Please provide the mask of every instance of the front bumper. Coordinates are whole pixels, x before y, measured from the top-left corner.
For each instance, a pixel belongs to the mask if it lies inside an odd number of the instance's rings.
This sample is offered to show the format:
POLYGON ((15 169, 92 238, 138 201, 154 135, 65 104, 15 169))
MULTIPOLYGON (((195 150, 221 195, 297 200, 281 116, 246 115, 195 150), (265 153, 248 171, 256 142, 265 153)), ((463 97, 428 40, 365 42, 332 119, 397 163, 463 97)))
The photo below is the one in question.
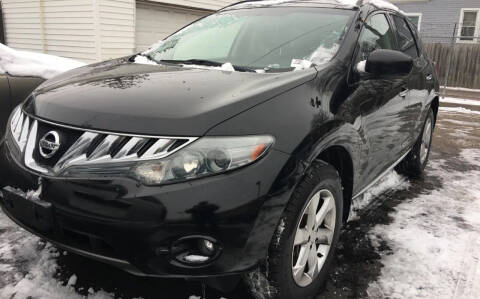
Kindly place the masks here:
MULTIPOLYGON (((3 209, 7 215, 24 228, 62 248, 115 266, 137 275, 165 277, 204 278, 242 273, 253 268, 265 257, 273 234, 283 210, 281 203, 288 196, 285 192, 272 196, 272 187, 289 155, 273 150, 258 163, 231 173, 178 184, 156 187, 147 187, 129 179, 93 180, 42 178, 42 191, 40 199, 51 206, 52 226, 47 229, 23 220, 6 199, 1 200, 3 209), (171 250, 174 242, 187 236, 203 236, 215 239, 222 248, 218 257, 207 264, 195 266, 178 263, 171 250)), ((13 159, 5 143, 0 146, 0 188, 7 186, 25 191, 38 189, 38 176, 13 159)))

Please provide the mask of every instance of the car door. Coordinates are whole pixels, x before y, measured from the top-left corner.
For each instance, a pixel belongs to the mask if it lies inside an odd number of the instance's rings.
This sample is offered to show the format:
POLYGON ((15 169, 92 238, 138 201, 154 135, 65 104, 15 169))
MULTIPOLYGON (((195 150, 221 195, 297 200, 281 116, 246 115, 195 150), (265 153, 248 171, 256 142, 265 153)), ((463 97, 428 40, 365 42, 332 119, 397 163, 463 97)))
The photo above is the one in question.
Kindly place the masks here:
POLYGON ((0 74, 0 141, 3 139, 5 131, 6 125, 11 108, 10 92, 9 87, 7 76, 4 74, 0 74))
POLYGON ((413 58, 413 68, 407 83, 409 91, 406 117, 407 123, 407 128, 410 132, 410 138, 409 145, 413 146, 419 134, 420 120, 423 124, 423 117, 420 116, 424 106, 428 100, 429 94, 433 87, 429 91, 428 84, 433 81, 433 72, 428 72, 428 61, 424 55, 420 51, 419 45, 414 37, 412 29, 404 17, 393 13, 391 16, 396 29, 398 44, 398 50, 413 58))
POLYGON ((368 143, 368 158, 362 166, 362 172, 366 182, 370 182, 386 170, 404 154, 407 147, 410 134, 406 118, 406 112, 408 92, 407 78, 403 77, 381 76, 373 76, 365 72, 364 68, 365 62, 373 51, 380 49, 397 50, 397 43, 394 31, 387 13, 378 12, 368 17, 360 34, 355 54, 354 63, 353 79, 356 90, 352 96, 361 98, 354 101, 360 105, 363 133, 368 143))

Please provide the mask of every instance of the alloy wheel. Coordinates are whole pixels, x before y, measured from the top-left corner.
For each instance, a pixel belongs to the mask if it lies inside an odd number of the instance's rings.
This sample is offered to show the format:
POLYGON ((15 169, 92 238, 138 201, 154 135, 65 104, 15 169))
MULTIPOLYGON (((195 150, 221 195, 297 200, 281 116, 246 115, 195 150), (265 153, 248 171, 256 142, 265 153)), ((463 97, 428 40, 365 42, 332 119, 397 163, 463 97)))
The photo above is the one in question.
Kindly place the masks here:
POLYGON ((310 199, 301 216, 295 235, 292 258, 292 272, 294 280, 299 287, 306 287, 313 283, 323 267, 330 251, 334 235, 336 220, 336 209, 334 195, 328 190, 324 189, 314 194, 310 199))
POLYGON ((430 149, 432 137, 432 119, 429 117, 427 120, 425 125, 421 143, 420 154, 420 161, 423 165, 428 155, 430 149))

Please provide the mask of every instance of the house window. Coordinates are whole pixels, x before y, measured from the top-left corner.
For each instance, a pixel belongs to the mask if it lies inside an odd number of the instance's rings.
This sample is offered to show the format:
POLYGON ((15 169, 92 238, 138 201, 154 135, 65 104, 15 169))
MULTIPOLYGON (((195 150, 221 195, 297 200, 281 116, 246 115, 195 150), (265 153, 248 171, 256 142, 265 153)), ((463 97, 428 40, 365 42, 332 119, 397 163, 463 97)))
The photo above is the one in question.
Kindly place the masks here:
POLYGON ((422 13, 407 13, 406 15, 410 20, 417 28, 417 29, 420 33, 422 17, 422 13))
POLYGON ((458 28, 458 42, 477 42, 479 32, 480 20, 480 8, 473 9, 462 9, 460 18, 460 22, 458 28))

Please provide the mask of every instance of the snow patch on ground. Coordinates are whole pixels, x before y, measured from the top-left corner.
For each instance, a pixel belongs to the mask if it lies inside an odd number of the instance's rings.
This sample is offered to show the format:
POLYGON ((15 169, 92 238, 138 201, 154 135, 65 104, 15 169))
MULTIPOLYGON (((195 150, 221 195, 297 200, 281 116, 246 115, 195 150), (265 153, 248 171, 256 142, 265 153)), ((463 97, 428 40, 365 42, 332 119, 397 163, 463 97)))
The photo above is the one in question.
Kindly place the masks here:
POLYGON ((441 99, 440 102, 445 103, 457 104, 461 105, 476 106, 480 106, 480 100, 475 100, 463 99, 446 97, 441 99))
POLYGON ((443 112, 458 113, 476 114, 480 115, 480 111, 475 111, 467 108, 459 107, 440 107, 439 110, 443 112))
MULTIPOLYGON (((77 280, 76 275, 72 276, 66 284, 55 279, 54 276, 58 269, 58 265, 56 259, 60 254, 57 250, 49 244, 43 242, 38 238, 18 227, 12 222, 0 211, 0 237, 2 240, 0 243, 0 276, 2 277, 0 287, 0 298, 21 299, 27 298, 44 299, 85 299, 85 297, 75 292, 74 286, 77 280)), ((114 298, 115 295, 100 291, 98 292, 93 292, 86 298, 91 299, 107 299, 114 298)))
MULTIPOLYGON (((379 280, 371 284, 368 291, 373 298, 379 295, 386 298, 480 298, 480 288, 478 284, 480 273, 480 170, 459 170, 453 171, 447 167, 447 161, 435 160, 430 162, 429 174, 441 179, 441 185, 438 189, 408 200, 396 207, 396 212, 391 214, 395 221, 388 225, 377 225, 371 233, 372 240, 383 239, 393 251, 387 254, 382 254, 383 269, 379 280)), ((470 149, 462 151, 459 159, 480 168, 480 149, 470 149)))
POLYGON ((0 73, 7 73, 14 76, 25 76, 40 77, 45 79, 49 79, 55 76, 72 69, 86 65, 84 63, 70 59, 45 54, 15 50, 0 43, 0 73))

